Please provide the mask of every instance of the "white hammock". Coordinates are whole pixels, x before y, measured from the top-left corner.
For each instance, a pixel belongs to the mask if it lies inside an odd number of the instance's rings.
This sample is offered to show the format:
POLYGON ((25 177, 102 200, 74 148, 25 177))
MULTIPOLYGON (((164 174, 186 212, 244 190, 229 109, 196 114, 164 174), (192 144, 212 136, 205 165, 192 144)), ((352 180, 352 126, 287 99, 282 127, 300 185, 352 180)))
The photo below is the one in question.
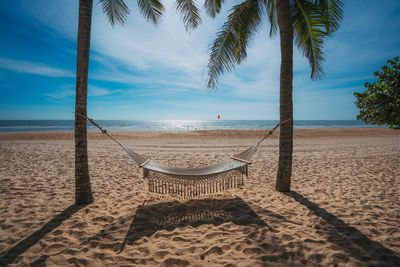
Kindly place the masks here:
POLYGON ((291 118, 283 122, 279 123, 255 144, 247 149, 224 160, 210 165, 196 168, 178 168, 164 165, 146 158, 131 150, 119 142, 110 135, 92 119, 78 113, 77 114, 85 118, 95 126, 100 129, 102 133, 106 135, 122 147, 137 164, 139 167, 143 168, 143 177, 148 180, 148 188, 150 192, 165 194, 177 195, 185 197, 189 197, 218 192, 243 186, 243 175, 248 176, 248 166, 252 157, 257 150, 259 144, 272 134, 280 125, 291 120, 291 118))

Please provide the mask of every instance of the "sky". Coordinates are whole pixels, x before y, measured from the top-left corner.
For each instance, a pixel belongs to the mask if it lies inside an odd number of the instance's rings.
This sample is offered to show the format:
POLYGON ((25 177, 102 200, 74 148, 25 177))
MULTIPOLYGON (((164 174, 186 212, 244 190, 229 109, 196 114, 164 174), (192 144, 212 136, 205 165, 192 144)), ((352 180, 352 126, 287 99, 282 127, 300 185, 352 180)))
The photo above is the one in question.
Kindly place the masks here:
MULTIPOLYGON (((224 8, 216 18, 210 18, 202 11, 202 24, 188 35, 180 17, 175 8, 175 1, 162 1, 165 7, 164 16, 158 26, 148 23, 138 11, 136 1, 125 0, 131 11, 125 26, 110 26, 98 0, 94 0, 88 88, 88 115, 97 119, 170 120, 214 120, 218 115, 227 120, 279 120, 279 86, 280 52, 279 36, 269 39, 269 25, 266 18, 249 46, 247 59, 232 72, 224 74, 216 91, 206 89, 208 53, 210 45, 226 19, 232 4, 241 1, 226 1, 224 8)), ((78 24, 78 0, 15 0, 3 2, 0 11, 0 120, 36 119, 57 120, 74 118, 77 28, 78 24)), ((325 42, 324 79, 311 81, 309 62, 294 48, 294 68, 293 95, 295 120, 354 120, 358 114, 353 93, 363 91, 365 82, 375 82, 373 73, 385 64, 387 60, 400 55, 400 0, 344 0, 344 18, 340 29, 325 42)), ((205 1, 197 1, 200 7, 205 1)))

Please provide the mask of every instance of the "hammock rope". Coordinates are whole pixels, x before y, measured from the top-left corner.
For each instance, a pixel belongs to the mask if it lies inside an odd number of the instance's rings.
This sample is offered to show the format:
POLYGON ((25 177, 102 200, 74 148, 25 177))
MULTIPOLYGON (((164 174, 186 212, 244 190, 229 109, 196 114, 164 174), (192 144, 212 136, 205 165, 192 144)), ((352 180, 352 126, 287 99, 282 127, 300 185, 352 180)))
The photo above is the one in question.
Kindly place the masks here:
POLYGON ((293 119, 291 118, 279 123, 257 142, 245 150, 222 161, 206 166, 195 168, 178 168, 164 165, 144 157, 126 147, 114 138, 91 118, 77 112, 76 114, 86 119, 103 133, 124 149, 140 168, 143 168, 143 178, 147 178, 148 190, 155 193, 164 194, 177 195, 183 197, 193 197, 227 190, 242 187, 244 183, 243 175, 248 176, 248 165, 251 164, 251 159, 261 142, 273 134, 273 132, 283 124, 288 122, 293 119))

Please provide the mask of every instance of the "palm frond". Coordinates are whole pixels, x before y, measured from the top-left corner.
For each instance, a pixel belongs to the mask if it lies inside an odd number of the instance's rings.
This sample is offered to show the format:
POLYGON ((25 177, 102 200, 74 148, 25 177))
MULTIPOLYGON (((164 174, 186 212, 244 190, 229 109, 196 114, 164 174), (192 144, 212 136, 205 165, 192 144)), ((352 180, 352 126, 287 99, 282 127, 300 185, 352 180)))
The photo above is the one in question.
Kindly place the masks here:
POLYGON ((195 29, 201 22, 201 19, 199 15, 199 10, 194 0, 176 0, 176 5, 177 9, 182 15, 182 19, 185 26, 187 32, 190 32, 191 29, 195 29))
POLYGON ((257 0, 247 0, 231 9, 232 13, 228 16, 228 20, 223 25, 222 30, 217 33, 217 37, 210 48, 210 56, 208 66, 208 76, 207 87, 212 90, 216 88, 219 78, 225 70, 229 72, 234 68, 235 64, 240 64, 247 56, 246 50, 251 39, 261 22, 262 10, 257 0))
POLYGON ((221 6, 224 2, 224 0, 205 0, 204 5, 204 7, 208 15, 214 18, 216 15, 217 14, 220 12, 221 6))
POLYGON ((107 17, 111 25, 114 26, 116 22, 117 23, 124 25, 125 22, 128 14, 129 14, 129 9, 126 5, 123 0, 100 0, 100 2, 99 2, 102 6, 103 10, 107 17))
POLYGON ((328 35, 325 29, 325 24, 324 17, 316 9, 312 1, 306 0, 294 0, 291 9, 293 20, 295 42, 298 48, 309 61, 312 70, 311 73, 311 78, 316 79, 322 77, 324 74, 322 66, 324 59, 322 50, 324 38, 328 35))
POLYGON ((152 22, 155 24, 157 24, 162 15, 164 8, 160 1, 156 0, 137 0, 139 9, 141 13, 147 20, 152 22))
POLYGON ((277 13, 276 4, 276 0, 264 0, 265 7, 268 15, 268 19, 270 23, 270 34, 269 32, 270 37, 271 37, 275 36, 278 28, 277 13))
POLYGON ((324 22, 326 31, 327 34, 330 35, 336 31, 339 27, 341 20, 342 22, 343 16, 343 4, 341 0, 315 0, 315 5, 318 9, 318 10, 323 17, 324 22))

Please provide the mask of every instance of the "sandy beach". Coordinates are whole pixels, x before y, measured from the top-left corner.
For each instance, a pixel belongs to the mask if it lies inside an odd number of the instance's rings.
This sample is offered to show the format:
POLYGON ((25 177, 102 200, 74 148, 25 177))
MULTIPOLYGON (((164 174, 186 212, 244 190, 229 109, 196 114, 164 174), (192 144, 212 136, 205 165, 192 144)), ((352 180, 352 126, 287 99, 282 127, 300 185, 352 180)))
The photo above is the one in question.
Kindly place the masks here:
MULTIPOLYGON (((274 188, 278 157, 278 133, 261 145, 250 166, 244 188, 190 200, 148 193, 146 182, 142 178, 142 171, 118 145, 97 133, 89 132, 89 159, 91 179, 95 202, 86 206, 74 206, 74 145, 72 132, 15 133, 0 133, 0 265, 23 266, 272 266, 400 266, 400 131, 367 128, 363 129, 323 129, 295 130, 292 187, 290 193, 278 193, 274 188)), ((111 134, 135 151, 161 163, 182 167, 195 167, 213 163, 240 151, 253 144, 265 132, 257 130, 216 131, 183 132, 119 132, 111 134)))

